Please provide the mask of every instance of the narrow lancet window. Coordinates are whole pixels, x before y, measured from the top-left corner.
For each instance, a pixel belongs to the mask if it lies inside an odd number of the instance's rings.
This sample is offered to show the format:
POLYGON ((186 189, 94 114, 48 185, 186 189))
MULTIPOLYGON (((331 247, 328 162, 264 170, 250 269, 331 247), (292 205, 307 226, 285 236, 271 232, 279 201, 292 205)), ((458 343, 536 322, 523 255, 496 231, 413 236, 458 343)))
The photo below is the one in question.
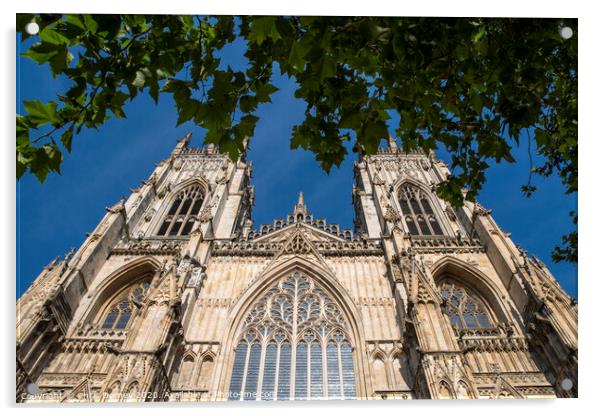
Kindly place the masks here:
POLYGON ((166 215, 157 233, 160 236, 186 236, 190 234, 198 218, 197 218, 202 206, 204 198, 204 194, 200 186, 196 185, 182 190, 175 198, 166 215))
POLYGON ((405 222, 411 235, 443 235, 443 231, 429 199, 423 191, 409 184, 401 186, 400 195, 400 204, 405 222))

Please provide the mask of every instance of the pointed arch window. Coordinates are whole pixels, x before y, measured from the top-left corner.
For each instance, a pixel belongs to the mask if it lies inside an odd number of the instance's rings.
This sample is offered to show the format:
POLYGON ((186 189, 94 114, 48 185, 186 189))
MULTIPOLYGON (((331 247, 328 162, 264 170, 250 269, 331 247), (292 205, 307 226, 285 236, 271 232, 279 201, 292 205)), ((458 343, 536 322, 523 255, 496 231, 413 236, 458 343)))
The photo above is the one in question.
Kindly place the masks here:
POLYGON ((404 220, 408 228, 410 234, 415 235, 443 235, 443 230, 433 209, 430 200, 424 191, 416 187, 409 184, 404 184, 400 190, 400 203, 404 220))
POLYGON ((356 384, 353 357, 353 344, 349 332, 349 326, 338 304, 312 279, 298 272, 280 279, 255 305, 245 317, 243 330, 236 347, 229 392, 229 400, 304 400, 327 399, 354 399, 356 395, 356 384))
POLYGON ((125 329, 130 320, 135 307, 142 303, 150 285, 146 280, 145 282, 139 283, 126 289, 118 298, 111 303, 102 321, 101 327, 104 329, 121 330, 125 329))
POLYGON ((473 293, 452 281, 448 280, 444 280, 440 285, 440 292, 442 297, 445 301, 445 312, 449 317, 453 326, 457 329, 466 329, 471 330, 487 328, 493 328, 493 323, 492 316, 488 311, 484 303, 473 293))
POLYGON ((204 193, 200 185, 195 185, 186 188, 178 193, 172 203, 157 233, 160 236, 185 236, 189 235, 196 221, 204 200, 204 193))

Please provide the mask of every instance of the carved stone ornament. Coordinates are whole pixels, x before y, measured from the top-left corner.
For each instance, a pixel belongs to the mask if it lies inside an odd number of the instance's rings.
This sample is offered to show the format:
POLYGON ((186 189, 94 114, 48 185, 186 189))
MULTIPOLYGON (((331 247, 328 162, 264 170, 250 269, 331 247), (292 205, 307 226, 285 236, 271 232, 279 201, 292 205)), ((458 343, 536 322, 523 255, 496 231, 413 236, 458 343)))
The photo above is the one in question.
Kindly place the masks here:
POLYGON ((156 212, 156 210, 155 209, 151 207, 146 214, 144 218, 145 222, 150 222, 154 216, 156 212))
POLYGON ((448 217, 452 222, 456 222, 457 220, 457 218, 454 212, 452 207, 450 205, 446 205, 446 209, 445 210, 448 217))
POLYGON ((210 221, 212 217, 212 207, 210 206, 206 206, 199 214, 199 221, 202 223, 206 223, 210 221))
POLYGON ((392 223, 396 223, 400 221, 401 219, 400 215, 397 212, 389 203, 385 209, 384 218, 392 223))
POLYGON ((311 253, 311 248, 307 242, 300 234, 296 234, 287 244, 284 249, 283 254, 306 254, 311 253))
POLYGON ((159 191, 158 196, 161 200, 167 194, 171 191, 171 184, 169 183, 166 185, 159 191))
POLYGON ((227 182, 227 165, 224 164, 221 169, 222 170, 222 174, 221 175, 216 181, 216 183, 221 184, 223 184, 227 182))
POLYGON ((493 210, 484 208, 482 205, 477 202, 475 202, 474 205, 474 211, 476 215, 486 216, 491 214, 493 210))
POLYGON ((378 172, 377 172, 374 177, 373 183, 378 186, 383 185, 385 184, 384 180, 380 177, 378 172))
POLYGON ((186 257, 185 257, 183 258, 182 258, 178 265, 176 269, 176 273, 178 277, 179 278, 183 278, 185 279, 187 277, 188 273, 191 269, 191 263, 190 258, 186 257))
POLYGON ((187 286, 195 288, 199 289, 206 276, 204 272, 204 268, 200 266, 197 266, 192 269, 188 282, 187 286))
POLYGON ((174 169, 177 171, 179 171, 181 169, 182 165, 182 159, 176 158, 173 164, 174 169))
POLYGON ((118 213, 125 209, 125 198, 121 198, 119 202, 112 207, 105 209, 110 213, 118 213))
POLYGON ((391 268, 393 276, 395 283, 401 283, 403 280, 402 272, 399 266, 399 265, 394 262, 391 263, 391 268))

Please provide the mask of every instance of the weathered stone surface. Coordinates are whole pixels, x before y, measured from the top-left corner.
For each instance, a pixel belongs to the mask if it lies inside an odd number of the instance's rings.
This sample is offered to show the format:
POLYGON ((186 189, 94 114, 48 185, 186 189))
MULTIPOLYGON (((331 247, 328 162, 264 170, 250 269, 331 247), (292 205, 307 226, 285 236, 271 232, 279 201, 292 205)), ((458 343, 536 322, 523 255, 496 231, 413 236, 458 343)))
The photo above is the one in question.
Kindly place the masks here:
POLYGON ((356 230, 346 230, 313 216, 301 197, 288 216, 254 228, 250 216, 254 193, 250 184, 251 166, 243 159, 234 163, 212 146, 190 149, 188 135, 179 141, 173 152, 128 199, 113 206, 78 250, 50 263, 17 302, 17 402, 184 401, 227 400, 231 389, 235 354, 244 334, 262 339, 260 368, 282 366, 266 355, 269 342, 293 343, 291 374, 289 390, 271 388, 267 369, 244 379, 248 390, 254 376, 256 393, 270 387, 277 398, 334 394, 337 388, 360 399, 576 397, 577 393, 577 307, 539 260, 527 256, 494 221, 489 210, 468 201, 462 209, 454 210, 431 191, 449 172, 444 164, 417 151, 407 155, 393 145, 355 163, 353 197, 356 230), (328 342, 351 344, 352 382, 338 388, 326 381, 331 363, 323 357, 323 369, 304 381, 303 358, 316 372, 317 358, 302 355, 301 341, 311 346, 318 338, 326 351, 328 342), (203 204, 183 217, 184 203, 174 210, 175 197, 192 185, 203 192, 203 204), (191 221, 188 231, 163 236, 159 231, 166 220, 175 225, 181 217, 191 221), (286 277, 297 276, 307 285, 287 299, 286 277), (419 205, 404 209, 400 189, 409 186, 419 205), (446 284, 462 290, 461 300, 443 290, 446 284), (450 312, 465 307, 467 315, 456 319, 450 312), (286 339, 289 333, 302 335, 302 341, 286 339), (487 324, 469 325, 472 319, 485 319, 487 324), (573 383, 569 391, 561 387, 567 378, 573 383))

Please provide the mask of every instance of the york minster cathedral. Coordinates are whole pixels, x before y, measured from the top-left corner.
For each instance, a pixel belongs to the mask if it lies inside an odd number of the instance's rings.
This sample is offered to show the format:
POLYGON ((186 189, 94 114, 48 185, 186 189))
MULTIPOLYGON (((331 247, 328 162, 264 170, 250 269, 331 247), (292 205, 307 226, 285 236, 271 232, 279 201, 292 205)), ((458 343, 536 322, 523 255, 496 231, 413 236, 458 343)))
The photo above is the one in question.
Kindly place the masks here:
POLYGON ((438 197, 432 189, 449 175, 448 167, 432 154, 402 152, 393 138, 373 156, 360 156, 353 169, 355 184, 350 190, 355 214, 353 231, 313 216, 301 193, 288 212, 268 225, 252 224, 254 189, 251 183, 252 164, 243 156, 234 163, 214 146, 192 147, 190 134, 179 140, 171 153, 131 195, 112 206, 79 248, 49 263, 17 302, 16 401, 21 402, 97 402, 299 400, 483 399, 577 397, 577 303, 561 288, 544 264, 517 246, 484 206, 467 201, 457 210, 438 197))

